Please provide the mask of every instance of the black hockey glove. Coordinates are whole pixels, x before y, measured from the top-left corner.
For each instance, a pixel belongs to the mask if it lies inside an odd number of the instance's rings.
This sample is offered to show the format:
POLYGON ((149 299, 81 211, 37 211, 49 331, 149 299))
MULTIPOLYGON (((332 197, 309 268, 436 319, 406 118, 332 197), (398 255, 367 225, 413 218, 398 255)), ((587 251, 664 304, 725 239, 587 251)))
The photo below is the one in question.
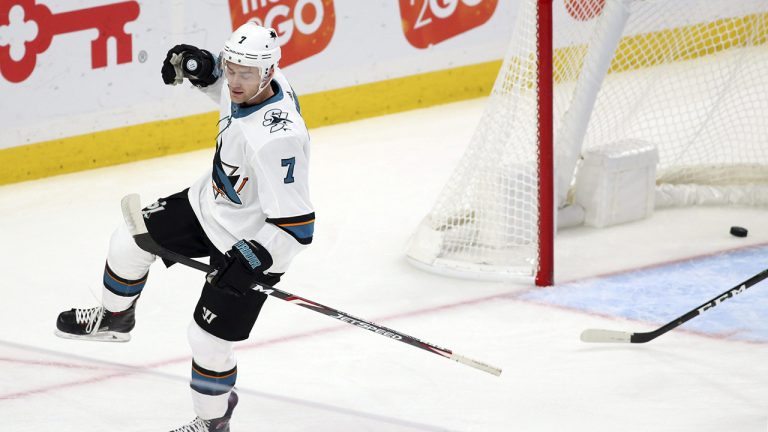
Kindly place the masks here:
POLYGON ((223 266, 211 274, 210 283, 217 288, 231 291, 236 294, 243 295, 249 291, 252 285, 257 282, 263 282, 269 278, 263 272, 273 264, 272 258, 268 251, 255 241, 240 240, 225 254, 223 266))
POLYGON ((171 85, 181 84, 184 77, 188 78, 193 85, 200 87, 205 87, 216 82, 220 74, 215 58, 211 53, 206 50, 189 45, 182 44, 175 46, 169 50, 161 68, 161 72, 164 83, 171 85))

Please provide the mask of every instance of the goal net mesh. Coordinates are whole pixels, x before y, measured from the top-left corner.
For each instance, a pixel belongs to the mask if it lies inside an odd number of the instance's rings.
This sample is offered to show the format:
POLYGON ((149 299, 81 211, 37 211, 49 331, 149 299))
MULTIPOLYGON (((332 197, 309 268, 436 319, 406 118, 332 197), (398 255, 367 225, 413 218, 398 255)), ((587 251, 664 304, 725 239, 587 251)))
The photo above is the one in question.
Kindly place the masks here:
MULTIPOLYGON (((657 183, 685 188, 702 188, 726 195, 724 203, 744 200, 746 204, 764 204, 768 198, 759 196, 768 184, 768 79, 768 2, 761 0, 714 1, 710 0, 577 0, 555 1, 553 15, 553 91, 554 173, 538 173, 539 135, 537 128, 537 0, 523 0, 518 10, 508 50, 483 114, 465 153, 431 210, 416 230, 407 255, 416 264, 438 272, 463 276, 497 279, 531 278, 539 268, 537 223, 541 207, 537 193, 540 175, 555 176, 556 208, 568 205, 580 156, 589 149, 626 140, 649 142, 658 149, 657 183)), ((677 199, 674 194, 657 200, 657 205, 677 205, 703 202, 689 194, 677 199)))

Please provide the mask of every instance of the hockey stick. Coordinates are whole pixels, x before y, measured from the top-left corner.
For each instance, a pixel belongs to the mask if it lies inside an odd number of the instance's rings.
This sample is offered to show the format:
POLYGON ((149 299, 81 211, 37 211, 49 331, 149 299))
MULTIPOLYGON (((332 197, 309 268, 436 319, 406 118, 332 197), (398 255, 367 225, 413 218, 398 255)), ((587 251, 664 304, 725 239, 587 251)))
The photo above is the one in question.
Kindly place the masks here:
MULTIPOLYGON (((489 365, 452 352, 452 350, 444 348, 431 344, 389 328, 381 326, 327 306, 306 299, 264 284, 255 284, 252 289, 302 307, 383 336, 393 340, 399 341, 497 376, 501 375, 501 369, 489 365)), ((215 270, 213 267, 185 256, 166 249, 155 242, 148 233, 141 211, 139 194, 130 194, 123 198, 121 204, 123 216, 131 234, 139 247, 144 250, 160 257, 191 267, 209 274, 215 270)))
POLYGON ((580 337, 583 342, 614 343, 644 343, 652 340, 660 336, 716 306, 726 300, 745 291, 752 286, 760 282, 768 277, 768 269, 765 269, 745 281, 681 316, 659 328, 649 332, 639 332, 632 333, 612 330, 592 329, 588 329, 583 331, 580 337))

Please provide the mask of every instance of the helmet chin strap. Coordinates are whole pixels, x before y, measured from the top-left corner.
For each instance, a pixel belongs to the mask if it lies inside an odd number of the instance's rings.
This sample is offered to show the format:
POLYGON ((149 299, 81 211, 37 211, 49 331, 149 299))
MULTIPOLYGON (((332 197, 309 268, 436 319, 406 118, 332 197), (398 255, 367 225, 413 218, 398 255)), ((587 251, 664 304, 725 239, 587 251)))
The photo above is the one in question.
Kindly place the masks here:
POLYGON ((259 87, 259 89, 256 94, 255 94, 244 103, 247 103, 249 102, 258 96, 265 90, 266 90, 269 85, 269 81, 267 79, 268 75, 269 77, 269 72, 266 72, 266 77, 262 78, 262 82, 259 87))
POLYGON ((263 87, 260 85, 259 89, 256 94, 255 94, 246 101, 247 104, 249 102, 261 94, 267 87, 267 85, 264 85, 263 87))

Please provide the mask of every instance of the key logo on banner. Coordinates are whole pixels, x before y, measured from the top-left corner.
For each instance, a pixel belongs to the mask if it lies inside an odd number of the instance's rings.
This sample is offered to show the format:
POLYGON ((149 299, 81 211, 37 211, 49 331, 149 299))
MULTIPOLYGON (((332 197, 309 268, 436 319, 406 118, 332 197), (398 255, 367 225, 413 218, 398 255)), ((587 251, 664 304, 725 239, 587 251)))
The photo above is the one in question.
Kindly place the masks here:
POLYGON ((333 0, 229 0, 233 30, 248 21, 255 21, 265 27, 273 28, 277 31, 282 53, 279 67, 285 67, 322 52, 329 44, 335 29, 335 13, 333 0))
POLYGON ((423 49, 466 32, 487 22, 493 14, 498 4, 498 0, 399 0, 403 30, 409 43, 417 48, 423 49))
POLYGON ((107 40, 114 39, 118 64, 128 63, 132 62, 132 36, 124 31, 124 26, 138 18, 140 10, 138 1, 126 1, 118 3, 53 14, 47 6, 35 3, 35 0, 1 0, 0 5, 0 75, 10 82, 18 83, 27 79, 35 69, 37 57, 49 49, 55 35, 94 29, 98 30, 98 37, 91 42, 91 66, 93 69, 107 67, 107 40))

